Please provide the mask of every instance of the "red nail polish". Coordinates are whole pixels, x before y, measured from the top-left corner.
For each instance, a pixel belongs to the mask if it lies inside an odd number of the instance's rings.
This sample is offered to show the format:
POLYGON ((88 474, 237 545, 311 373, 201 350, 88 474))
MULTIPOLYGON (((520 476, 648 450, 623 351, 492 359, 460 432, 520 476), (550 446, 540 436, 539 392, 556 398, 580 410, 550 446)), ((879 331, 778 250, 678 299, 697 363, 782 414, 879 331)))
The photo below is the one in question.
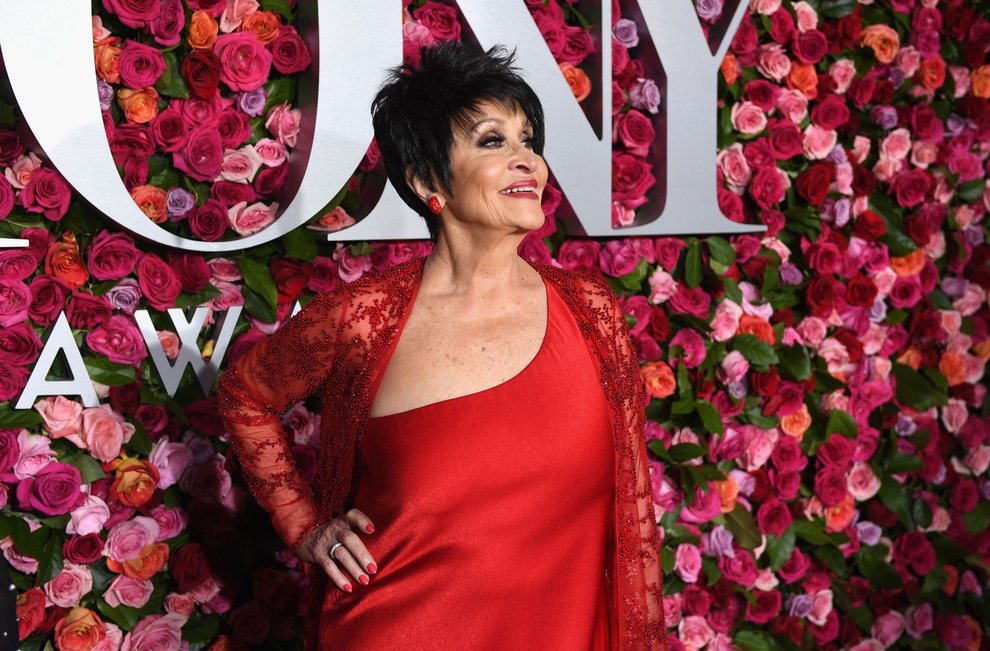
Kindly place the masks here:
POLYGON ((366 530, 369 534, 370 533, 374 532, 374 526, 370 524, 368 526, 367 524, 366 530))
POLYGON ((348 583, 349 584, 345 584, 343 587, 344 590, 349 593, 353 590, 352 586, 348 583))
POLYGON ((375 563, 369 563, 367 567, 369 573, 374 575, 377 571, 377 567, 375 563))
POLYGON ((364 585, 368 585, 369 581, 369 577, 363 575, 359 577, 359 581, 364 585))

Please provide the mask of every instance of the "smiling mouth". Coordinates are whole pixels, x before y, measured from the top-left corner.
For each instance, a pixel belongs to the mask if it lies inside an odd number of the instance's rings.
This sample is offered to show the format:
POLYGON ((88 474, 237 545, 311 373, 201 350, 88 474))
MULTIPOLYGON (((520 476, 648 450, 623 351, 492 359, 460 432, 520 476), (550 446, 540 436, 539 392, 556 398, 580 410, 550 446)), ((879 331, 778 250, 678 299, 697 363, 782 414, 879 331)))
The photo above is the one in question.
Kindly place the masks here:
POLYGON ((511 194, 530 193, 535 194, 537 188, 529 187, 518 187, 516 188, 511 188, 500 191, 500 194, 511 194))

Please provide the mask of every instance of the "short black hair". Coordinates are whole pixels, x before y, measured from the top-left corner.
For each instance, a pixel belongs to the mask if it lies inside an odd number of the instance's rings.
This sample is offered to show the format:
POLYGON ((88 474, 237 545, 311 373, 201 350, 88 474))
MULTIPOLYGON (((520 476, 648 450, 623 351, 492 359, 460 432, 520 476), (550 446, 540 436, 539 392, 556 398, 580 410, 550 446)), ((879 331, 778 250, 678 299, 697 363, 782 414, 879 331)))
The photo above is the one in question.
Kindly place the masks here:
POLYGON ((408 168, 435 192, 437 183, 448 193, 452 193, 450 158, 455 128, 468 128, 483 102, 495 102, 513 110, 521 110, 533 128, 532 146, 535 153, 542 155, 545 141, 543 108, 535 92, 522 78, 514 66, 515 51, 509 52, 503 45, 497 45, 482 53, 454 40, 421 48, 421 65, 417 68, 407 63, 390 69, 372 104, 372 113, 374 132, 388 178, 404 202, 425 219, 433 242, 438 238, 439 220, 407 184, 406 176, 408 168))

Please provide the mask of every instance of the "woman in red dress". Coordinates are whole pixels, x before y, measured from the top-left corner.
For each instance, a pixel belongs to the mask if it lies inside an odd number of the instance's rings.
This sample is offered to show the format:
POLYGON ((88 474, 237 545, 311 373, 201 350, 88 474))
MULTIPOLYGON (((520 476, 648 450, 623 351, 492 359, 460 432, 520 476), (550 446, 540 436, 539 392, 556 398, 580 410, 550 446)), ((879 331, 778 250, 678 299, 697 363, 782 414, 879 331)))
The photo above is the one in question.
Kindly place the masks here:
POLYGON ((317 296, 285 326, 241 359, 220 381, 221 410, 247 483, 288 546, 315 568, 318 607, 313 615, 311 645, 321 650, 450 649, 664 650, 659 538, 653 509, 643 433, 642 390, 623 315, 610 288, 599 280, 522 260, 515 252, 524 236, 544 223, 540 200, 549 173, 542 157, 544 130, 541 104, 501 47, 479 54, 450 43, 424 50, 420 68, 395 68, 373 104, 375 133, 390 181, 407 203, 425 218, 436 246, 430 255, 317 296), (319 390, 322 404, 321 459, 315 488, 301 481, 280 426, 280 414, 319 390))

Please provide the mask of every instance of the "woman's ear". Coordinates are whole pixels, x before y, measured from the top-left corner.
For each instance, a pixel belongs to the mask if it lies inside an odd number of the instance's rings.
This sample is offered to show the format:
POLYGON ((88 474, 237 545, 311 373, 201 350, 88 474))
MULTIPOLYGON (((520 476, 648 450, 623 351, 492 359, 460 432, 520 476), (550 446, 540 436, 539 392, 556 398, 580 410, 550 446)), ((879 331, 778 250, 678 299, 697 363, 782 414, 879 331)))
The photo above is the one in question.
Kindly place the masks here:
POLYGON ((414 167, 410 165, 406 169, 405 179, 407 184, 410 188, 424 203, 428 202, 429 198, 435 194, 435 192, 432 187, 415 174, 414 167))

